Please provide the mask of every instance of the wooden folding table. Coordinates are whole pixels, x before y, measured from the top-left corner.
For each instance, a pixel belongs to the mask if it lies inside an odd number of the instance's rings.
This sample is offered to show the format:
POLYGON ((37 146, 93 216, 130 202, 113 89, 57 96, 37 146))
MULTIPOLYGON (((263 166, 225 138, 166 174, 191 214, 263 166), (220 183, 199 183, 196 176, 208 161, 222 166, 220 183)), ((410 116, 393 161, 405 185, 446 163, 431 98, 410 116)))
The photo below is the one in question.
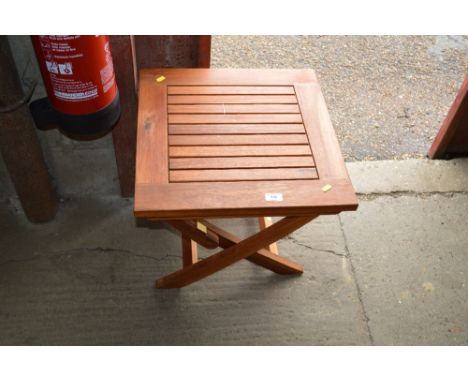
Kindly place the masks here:
POLYGON ((279 274, 300 274, 303 270, 301 265, 279 256, 275 242, 296 230, 320 215, 331 214, 357 209, 358 202, 346 169, 320 88, 313 70, 191 69, 145 69, 140 72, 136 171, 134 212, 137 217, 164 220, 181 232, 183 268, 156 281, 156 286, 161 288, 182 287, 208 276, 240 260, 245 259, 279 274), (238 217, 259 217, 260 231, 244 240, 206 221, 210 218, 233 218, 238 217), (223 248, 218 253, 203 259, 197 259, 197 244, 210 248, 223 248), (270 216, 286 216, 273 224, 270 216))

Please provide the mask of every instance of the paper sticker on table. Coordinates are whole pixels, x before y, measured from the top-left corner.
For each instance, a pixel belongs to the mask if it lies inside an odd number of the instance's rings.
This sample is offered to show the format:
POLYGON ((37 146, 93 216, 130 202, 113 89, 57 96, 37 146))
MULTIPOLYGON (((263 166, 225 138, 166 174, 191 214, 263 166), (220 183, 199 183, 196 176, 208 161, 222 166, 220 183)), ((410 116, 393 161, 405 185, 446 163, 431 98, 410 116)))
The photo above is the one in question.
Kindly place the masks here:
POLYGON ((322 190, 323 192, 327 192, 331 190, 332 188, 333 187, 329 184, 328 184, 324 186, 323 185, 322 190))
POLYGON ((203 224, 201 222, 197 221, 196 226, 197 224, 197 229, 205 233, 207 233, 207 227, 203 224))
POLYGON ((283 194, 281 193, 265 193, 265 200, 268 201, 283 201, 283 194))
POLYGON ((156 78, 156 82, 161 82, 165 80, 166 78, 165 76, 161 75, 157 77, 156 78))

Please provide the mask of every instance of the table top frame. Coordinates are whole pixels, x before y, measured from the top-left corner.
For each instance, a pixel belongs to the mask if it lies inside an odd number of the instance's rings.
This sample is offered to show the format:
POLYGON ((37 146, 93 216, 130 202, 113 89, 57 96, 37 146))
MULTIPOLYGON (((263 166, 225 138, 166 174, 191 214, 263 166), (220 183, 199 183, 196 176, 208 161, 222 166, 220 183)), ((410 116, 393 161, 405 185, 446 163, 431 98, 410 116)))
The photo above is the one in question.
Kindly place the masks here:
MULTIPOLYGON (((135 194, 134 214, 138 217, 158 219, 190 219, 222 217, 275 216, 310 216, 318 214, 333 214, 357 208, 358 202, 346 169, 325 102, 314 72, 309 70, 243 69, 177 69, 155 68, 140 71, 135 194), (168 114, 168 88, 171 96, 196 88, 200 90, 207 88, 208 94, 213 89, 223 93, 225 87, 232 93, 243 87, 257 87, 255 92, 270 92, 274 89, 293 89, 300 111, 300 117, 304 126, 317 175, 314 179, 249 180, 223 181, 170 181, 170 139, 168 119, 179 122, 177 114, 168 114), (266 200, 265 194, 282 194, 282 200, 266 200)), ((238 121, 237 115, 255 117, 250 114, 234 114, 228 117, 238 121)), ((195 121, 200 121, 200 116, 216 114, 196 114, 195 121)), ((297 114, 284 114, 288 120, 297 114)), ((235 110, 243 110, 237 106, 230 106, 235 110)), ((217 107, 209 106, 216 113, 217 107)), ((193 105, 185 109, 194 110, 193 105)), ((276 118, 269 115, 268 120, 276 118)), ((297 136, 290 139, 301 138, 297 136)))

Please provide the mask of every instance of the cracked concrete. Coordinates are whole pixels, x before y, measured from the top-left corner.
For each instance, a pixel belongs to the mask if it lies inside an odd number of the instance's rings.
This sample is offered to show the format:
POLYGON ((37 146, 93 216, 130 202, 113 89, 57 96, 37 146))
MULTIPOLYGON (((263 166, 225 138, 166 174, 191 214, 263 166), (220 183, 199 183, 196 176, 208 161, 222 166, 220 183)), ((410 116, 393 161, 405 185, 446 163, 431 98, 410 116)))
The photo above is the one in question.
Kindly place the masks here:
POLYGON ((329 254, 333 254, 333 255, 341 257, 344 257, 347 256, 341 253, 338 253, 332 250, 329 250, 317 248, 310 245, 302 242, 298 240, 293 237, 290 236, 286 239, 292 241, 293 243, 309 249, 312 250, 329 254))
MULTIPOLYGON (((468 272, 466 222, 468 218, 468 160, 438 162, 414 161, 349 164, 350 174, 360 196, 359 211, 335 216, 322 216, 278 243, 281 254, 303 264, 306 272, 301 276, 280 276, 243 261, 183 290, 157 290, 153 288, 155 279, 181 267, 180 242, 176 232, 160 222, 143 224, 132 217, 132 199, 93 194, 70 195, 62 200, 58 216, 53 222, 42 225, 30 225, 11 198, 0 202, 0 344, 90 344, 218 344, 311 345, 468 344, 468 292, 466 279, 468 272), (393 179, 385 174, 392 169, 398 169, 400 175, 393 179)), ((256 219, 216 220, 242 238, 258 229, 256 219)), ((200 250, 201 258, 214 251, 200 250)))
MULTIPOLYGON (((0 222, 10 224, 11 239, 2 237, 0 241, 0 295, 0 343, 5 344, 285 344, 370 344, 350 271, 349 260, 321 251, 329 247, 342 254, 342 235, 336 217, 323 217, 296 233, 299 240, 308 235, 316 236, 315 251, 288 240, 280 241, 279 248, 285 255, 303 263, 307 270, 302 277, 281 277, 244 261, 184 290, 154 290, 154 279, 181 267, 179 238, 174 232, 159 225, 136 227, 131 211, 132 201, 109 197, 70 200, 62 205, 56 221, 42 226, 31 226, 13 211, 2 209, 0 222), (23 246, 24 240, 17 239, 26 234, 29 242, 23 246), (336 243, 327 246, 328 239, 336 243), (18 248, 24 254, 18 257, 18 248), (17 258, 24 261, 10 261, 17 258)), ((217 222, 241 236, 247 235, 256 228, 256 221, 249 219, 217 222)), ((200 250, 201 257, 208 255, 210 251, 200 250)))
POLYGON ((382 197, 375 200, 361 202, 359 214, 344 213, 342 217, 356 276, 362 286, 360 294, 369 320, 369 328, 377 345, 468 345, 468 290, 467 286, 468 264, 468 241, 467 237, 468 195, 458 195, 448 199, 437 194, 423 199, 416 196, 382 197))
POLYGON ((357 279, 356 273, 351 256, 348 244, 344 227, 343 222, 340 216, 337 217, 339 221, 341 230, 343 236, 345 252, 346 252, 346 256, 349 260, 350 267, 355 285, 362 313, 366 326, 370 344, 374 346, 375 342, 371 330, 369 323, 370 320, 368 315, 364 304, 362 290, 360 285, 357 279))

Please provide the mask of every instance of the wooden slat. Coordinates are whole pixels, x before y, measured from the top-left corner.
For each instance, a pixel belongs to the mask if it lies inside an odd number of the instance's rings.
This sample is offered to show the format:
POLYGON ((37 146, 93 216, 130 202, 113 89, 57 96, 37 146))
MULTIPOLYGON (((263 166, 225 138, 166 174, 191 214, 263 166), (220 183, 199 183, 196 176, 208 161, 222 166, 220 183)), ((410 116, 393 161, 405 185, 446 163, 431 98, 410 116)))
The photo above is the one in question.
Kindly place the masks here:
POLYGON ((191 85, 197 85, 201 86, 212 85, 233 85, 237 86, 252 85, 258 86, 261 85, 289 86, 296 83, 316 82, 316 76, 313 70, 279 69, 195 69, 166 68, 153 66, 152 69, 144 69, 140 71, 140 78, 144 80, 149 79, 154 81, 154 77, 161 74, 165 76, 168 85, 180 85, 184 86, 191 85))
POLYGON ((304 144, 308 144, 307 134, 277 134, 273 135, 261 134, 248 134, 246 135, 177 135, 169 136, 169 145, 174 146, 190 146, 213 145, 273 145, 304 144))
POLYGON ((356 210, 358 205, 358 201, 349 179, 318 179, 314 180, 296 180, 245 182, 210 182, 154 184, 136 184, 134 211, 136 216, 166 220, 171 219, 188 219, 224 217, 292 216, 306 216, 314 213, 327 214, 356 210), (264 193, 280 193, 284 196, 282 201, 267 201, 264 193), (333 189, 324 193, 321 188, 326 184, 330 184, 333 189))
POLYGON ((282 156, 292 156, 311 155, 310 147, 307 145, 287 145, 283 146, 173 146, 169 147, 169 157, 231 157, 236 156, 240 157, 245 156, 277 156, 279 153, 282 156))
POLYGON ((168 86, 168 95, 192 95, 215 94, 271 94, 286 95, 295 94, 293 86, 215 86, 168 86))
POLYGON ((338 142, 331 121, 320 87, 316 84, 295 84, 298 101, 304 118, 304 123, 312 149, 319 174, 321 179, 330 178, 338 178, 349 179, 338 142))
POLYGON ((169 163, 169 169, 174 170, 209 168, 261 168, 298 167, 314 167, 314 161, 311 156, 296 157, 242 157, 200 158, 170 158, 169 163))
POLYGON ((209 113, 214 114, 238 113, 253 114, 272 113, 276 114, 281 113, 292 113, 296 114, 301 112, 297 104, 197 104, 193 105, 168 105, 168 113, 177 114, 205 114, 209 113))
POLYGON ((224 123, 301 123, 302 119, 300 114, 201 114, 197 115, 193 114, 170 114, 167 121, 171 124, 200 124, 215 123, 213 124, 224 123))
POLYGON ((166 86, 156 86, 154 82, 140 81, 139 96, 139 106, 137 136, 137 143, 138 151, 136 161, 136 183, 150 183, 155 182, 163 184, 168 182, 168 148, 167 125, 167 114, 159 111, 167 109, 167 102, 166 86), (156 167, 153 163, 157 163, 156 167))
POLYGON ((272 168, 295 167, 314 167, 314 162, 311 156, 293 156, 287 157, 238 157, 234 158, 228 157, 216 157, 194 158, 170 158, 170 169, 208 169, 237 168, 272 168))
POLYGON ((175 135, 180 134, 184 135, 187 134, 274 134, 305 133, 305 129, 303 124, 209 124, 185 125, 181 124, 179 125, 169 125, 169 134, 175 135))
POLYGON ((168 104, 258 104, 256 103, 265 104, 296 104, 297 102, 295 95, 168 95, 168 104))
POLYGON ((170 182, 184 182, 227 181, 241 181, 246 180, 250 181, 257 180, 283 180, 306 179, 317 179, 317 173, 315 168, 283 168, 281 169, 238 169, 194 170, 171 170, 169 173, 170 182))

